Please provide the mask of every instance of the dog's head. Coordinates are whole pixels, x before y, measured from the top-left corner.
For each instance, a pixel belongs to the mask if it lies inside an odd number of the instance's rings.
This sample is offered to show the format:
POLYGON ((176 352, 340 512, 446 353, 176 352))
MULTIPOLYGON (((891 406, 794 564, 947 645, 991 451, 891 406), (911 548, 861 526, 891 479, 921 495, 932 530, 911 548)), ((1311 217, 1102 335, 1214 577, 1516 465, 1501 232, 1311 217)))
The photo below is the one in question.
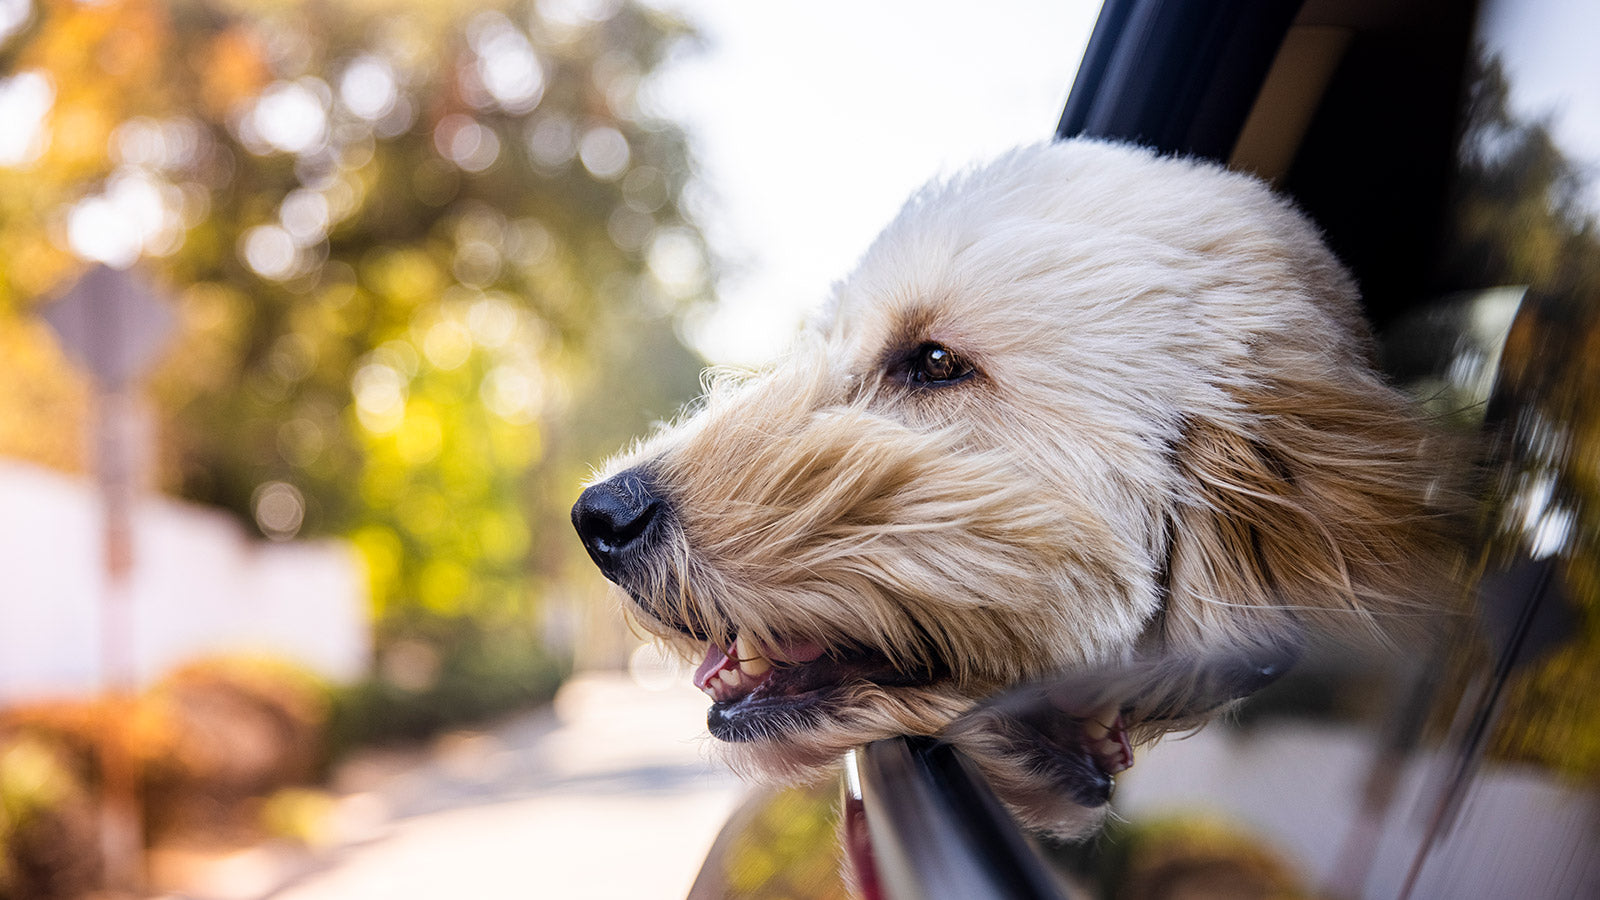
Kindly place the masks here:
MULTIPOLYGON (((1375 373, 1354 285, 1305 219, 1260 183, 1211 165, 1101 142, 1067 142, 1019 150, 986 167, 921 190, 880 237, 785 358, 757 374, 715 378, 698 409, 621 456, 575 505, 573 519, 595 563, 631 597, 640 623, 701 662, 694 679, 712 697, 711 734, 737 745, 735 759, 772 776, 804 775, 871 738, 936 733, 986 695, 1030 678, 1166 651, 1213 654, 1323 631, 1378 640, 1426 606, 1439 551, 1428 498, 1434 475, 1422 428, 1407 402, 1375 373)), ((1116 767, 1121 734, 1100 737, 1099 764, 1116 767)))

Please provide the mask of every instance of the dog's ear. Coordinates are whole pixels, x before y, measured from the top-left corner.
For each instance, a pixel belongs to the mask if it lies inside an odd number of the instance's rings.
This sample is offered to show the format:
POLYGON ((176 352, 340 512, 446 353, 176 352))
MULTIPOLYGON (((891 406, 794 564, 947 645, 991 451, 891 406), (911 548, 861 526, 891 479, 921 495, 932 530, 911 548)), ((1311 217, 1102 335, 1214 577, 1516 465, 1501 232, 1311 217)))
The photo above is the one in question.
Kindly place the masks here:
POLYGON ((1273 378, 1240 378, 1226 387, 1233 402, 1222 414, 1188 420, 1174 454, 1181 487, 1171 514, 1166 606, 1160 636, 1167 647, 1205 652, 1301 634, 1328 635, 1362 644, 1404 642, 1435 622, 1433 612, 1450 606, 1452 573, 1458 564, 1450 509, 1452 453, 1409 400, 1380 379, 1362 360, 1330 366, 1326 352, 1290 348, 1267 351, 1294 357, 1257 361, 1273 378))

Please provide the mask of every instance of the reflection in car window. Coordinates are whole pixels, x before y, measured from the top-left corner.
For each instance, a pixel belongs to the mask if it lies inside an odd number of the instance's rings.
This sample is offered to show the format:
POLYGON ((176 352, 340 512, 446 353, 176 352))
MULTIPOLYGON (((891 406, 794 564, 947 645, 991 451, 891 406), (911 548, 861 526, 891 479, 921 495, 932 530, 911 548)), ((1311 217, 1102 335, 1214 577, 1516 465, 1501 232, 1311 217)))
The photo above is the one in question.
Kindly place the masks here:
POLYGON ((1600 25, 1600 11, 1590 5, 1521 0, 1488 4, 1472 62, 1464 134, 1441 259, 1445 286, 1467 288, 1526 285, 1526 295, 1503 351, 1499 388, 1488 413, 1501 439, 1490 545, 1499 563, 1518 558, 1553 561, 1553 574, 1574 609, 1567 635, 1511 678, 1487 750, 1498 761, 1534 763, 1563 774, 1590 778, 1600 773, 1600 617, 1600 472, 1600 396, 1593 387, 1600 383, 1600 189, 1600 99, 1591 88, 1600 81, 1600 58, 1578 42, 1600 25))

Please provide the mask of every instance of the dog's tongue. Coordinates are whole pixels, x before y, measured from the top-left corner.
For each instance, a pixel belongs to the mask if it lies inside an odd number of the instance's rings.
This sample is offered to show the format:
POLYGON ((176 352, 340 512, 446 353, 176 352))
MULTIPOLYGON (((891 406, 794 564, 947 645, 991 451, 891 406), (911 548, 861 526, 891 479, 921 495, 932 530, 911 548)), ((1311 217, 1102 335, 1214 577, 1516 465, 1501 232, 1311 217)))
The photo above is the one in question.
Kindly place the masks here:
POLYGON ((705 658, 698 666, 693 677, 693 683, 703 691, 707 690, 710 683, 720 672, 736 667, 738 663, 732 656, 729 650, 725 650, 713 642, 709 644, 705 658))
MULTIPOLYGON (((743 682, 751 686, 764 679, 774 663, 751 646, 736 638, 730 647, 724 648, 713 642, 708 644, 705 657, 694 672, 693 682, 697 688, 720 699, 729 689, 716 690, 714 683, 723 672, 741 670, 741 663, 760 662, 760 670, 750 669, 751 674, 740 673, 733 683, 743 682)), ((822 656, 825 648, 808 640, 781 643, 775 653, 781 661, 792 663, 809 663, 822 656)))

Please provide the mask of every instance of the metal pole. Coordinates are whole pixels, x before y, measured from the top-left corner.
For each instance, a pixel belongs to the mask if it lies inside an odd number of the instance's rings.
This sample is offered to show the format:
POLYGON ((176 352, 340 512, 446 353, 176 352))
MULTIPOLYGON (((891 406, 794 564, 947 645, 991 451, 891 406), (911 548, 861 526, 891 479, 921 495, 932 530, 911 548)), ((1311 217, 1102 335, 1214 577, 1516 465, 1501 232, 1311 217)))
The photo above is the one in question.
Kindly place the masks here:
POLYGON ((135 692, 136 688, 135 625, 131 586, 133 555, 132 513, 137 481, 129 431, 133 424, 131 397, 126 389, 102 388, 96 392, 95 429, 95 464, 102 511, 103 543, 103 593, 101 614, 102 716, 100 759, 102 797, 100 835, 105 887, 137 893, 144 884, 142 812, 140 798, 140 763, 134 741, 135 692))

